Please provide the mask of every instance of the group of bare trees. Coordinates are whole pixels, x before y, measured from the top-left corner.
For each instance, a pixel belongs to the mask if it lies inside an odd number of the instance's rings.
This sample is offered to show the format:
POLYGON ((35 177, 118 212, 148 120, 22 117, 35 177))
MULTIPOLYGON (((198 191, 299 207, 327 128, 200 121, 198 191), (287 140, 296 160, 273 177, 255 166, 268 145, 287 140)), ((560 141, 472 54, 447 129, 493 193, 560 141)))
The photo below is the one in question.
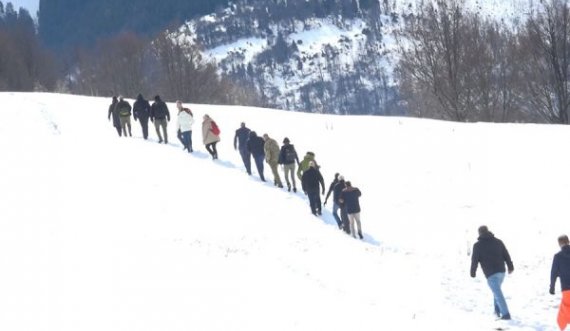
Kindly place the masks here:
POLYGON ((201 103, 259 105, 257 96, 253 90, 246 89, 234 82, 218 74, 215 64, 204 60, 197 46, 181 38, 174 38, 166 32, 153 39, 146 39, 131 33, 125 33, 99 43, 94 49, 87 51, 79 51, 75 62, 77 68, 76 72, 69 76, 69 85, 73 92, 91 95, 106 95, 121 94, 128 97, 134 97, 139 93, 146 95, 159 94, 167 100, 180 99, 186 101, 201 103))
POLYGON ((570 71, 570 20, 568 0, 546 0, 532 10, 522 26, 508 26, 495 20, 484 19, 476 14, 466 11, 460 1, 439 0, 421 6, 416 16, 406 18, 406 26, 400 37, 402 57, 397 71, 402 95, 410 113, 419 116, 464 121, 486 121, 505 122, 519 121, 557 123, 567 124, 570 101, 569 79, 570 71))

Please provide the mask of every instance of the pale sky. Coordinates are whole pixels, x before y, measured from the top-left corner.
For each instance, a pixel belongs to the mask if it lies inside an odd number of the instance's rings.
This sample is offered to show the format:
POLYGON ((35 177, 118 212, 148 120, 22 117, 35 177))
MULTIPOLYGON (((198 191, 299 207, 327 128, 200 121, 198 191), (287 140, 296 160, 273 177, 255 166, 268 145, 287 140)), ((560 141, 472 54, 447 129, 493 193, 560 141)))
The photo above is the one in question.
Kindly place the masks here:
POLYGON ((13 4, 16 11, 21 7, 23 7, 29 11, 31 16, 34 17, 36 16, 38 8, 39 8, 39 1, 41 0, 1 0, 4 5, 6 5, 9 1, 13 4))

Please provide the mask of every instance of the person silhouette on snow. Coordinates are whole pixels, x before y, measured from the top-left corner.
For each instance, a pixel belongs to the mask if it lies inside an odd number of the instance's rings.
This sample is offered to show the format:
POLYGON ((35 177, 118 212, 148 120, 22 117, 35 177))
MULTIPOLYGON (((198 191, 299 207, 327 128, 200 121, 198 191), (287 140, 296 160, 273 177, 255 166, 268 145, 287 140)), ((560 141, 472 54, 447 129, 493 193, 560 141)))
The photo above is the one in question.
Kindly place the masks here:
POLYGON ((252 175, 251 168, 251 154, 248 149, 247 144, 251 130, 247 128, 245 123, 242 122, 239 129, 236 130, 234 138, 234 149, 237 150, 239 145, 239 152, 248 175, 252 175))
POLYGON ((555 289, 556 279, 560 277, 560 282, 562 293, 562 299, 559 308, 557 319, 557 323, 560 329, 561 330, 565 330, 568 324, 570 324, 570 242, 567 235, 561 235, 558 239, 558 243, 561 251, 557 253, 554 256, 551 269, 550 286, 549 294, 555 295, 555 289))
POLYGON ((249 152, 253 157, 260 179, 264 182, 266 181, 264 177, 264 163, 265 155, 264 148, 265 142, 262 138, 257 135, 255 131, 251 131, 246 145, 249 152))
POLYGON ((503 282, 505 277, 505 262, 507 266, 510 275, 514 270, 514 266, 506 247, 502 241, 496 238, 492 232, 485 226, 480 226, 478 230, 479 237, 477 242, 473 245, 471 268, 470 273, 471 277, 475 278, 478 264, 480 264, 494 297, 494 309, 497 316, 504 320, 510 320, 511 318, 509 310, 501 288, 503 282))
POLYGON ((167 125, 170 120, 170 113, 166 103, 162 101, 159 95, 156 95, 153 103, 151 107, 150 119, 154 124, 159 141, 157 142, 168 144, 167 125), (160 131, 161 127, 164 136, 164 140, 160 131))
POLYGON ((120 137, 122 136, 122 132, 119 114, 116 106, 118 103, 118 98, 115 96, 112 97, 112 102, 108 110, 108 120, 112 120, 113 125, 117 131, 117 132, 120 137))
POLYGON ((265 158, 266 161, 269 165, 272 171, 274 178, 274 185, 280 188, 283 188, 278 169, 280 149, 278 143, 273 139, 268 136, 268 134, 264 134, 263 138, 265 142, 264 146, 265 158))
POLYGON ((182 103, 179 99, 176 104, 178 111, 177 121, 178 126, 178 130, 181 135, 181 139, 184 149, 188 151, 188 153, 193 153, 192 142, 192 127, 194 123, 193 112, 188 108, 183 107, 182 103))
POLYGON ((148 124, 150 116, 151 108, 150 103, 143 98, 142 94, 138 94, 137 98, 133 106, 133 117, 135 121, 139 121, 142 129, 143 137, 146 140, 148 137, 148 124))
POLYGON ((203 142, 207 150, 214 160, 218 159, 218 155, 217 151, 216 144, 221 140, 219 134, 215 132, 217 125, 210 116, 206 114, 203 118, 202 128, 202 132, 203 142))
POLYGON ((321 194, 321 186, 322 188, 322 193, 324 196, 325 187, 324 180, 314 161, 309 161, 309 168, 303 174, 301 180, 303 192, 308 196, 310 205, 311 211, 313 215, 320 215, 322 214, 320 194, 321 194))
POLYGON ((297 166, 300 162, 296 151, 294 145, 290 144, 290 140, 286 137, 283 141, 283 145, 284 144, 281 148, 279 155, 279 161, 278 163, 283 165, 284 176, 288 187, 288 191, 291 192, 291 181, 293 185, 293 192, 297 191, 296 187, 295 172, 296 164, 297 166))
POLYGON ((119 101, 116 107, 118 111, 119 115, 121 128, 122 130, 123 136, 127 137, 127 128, 128 130, 128 136, 132 136, 131 125, 131 112, 132 108, 130 104, 126 100, 125 101, 123 96, 119 96, 119 101))
POLYGON ((361 226, 360 213, 361 211, 360 206, 359 199, 361 195, 361 191, 357 188, 352 186, 350 180, 345 182, 346 187, 342 191, 339 197, 339 202, 343 204, 347 214, 349 222, 350 233, 354 238, 358 234, 359 238, 363 240, 363 236, 361 226))

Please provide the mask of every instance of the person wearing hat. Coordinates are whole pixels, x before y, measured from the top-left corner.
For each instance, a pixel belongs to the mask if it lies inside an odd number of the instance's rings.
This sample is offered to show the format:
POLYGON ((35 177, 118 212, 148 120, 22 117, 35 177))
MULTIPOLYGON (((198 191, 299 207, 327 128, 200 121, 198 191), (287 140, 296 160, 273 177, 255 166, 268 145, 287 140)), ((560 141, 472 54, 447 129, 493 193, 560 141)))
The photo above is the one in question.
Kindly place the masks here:
POLYGON ((168 144, 167 125, 170 120, 170 114, 166 103, 162 101, 159 95, 156 95, 154 99, 155 100, 151 107, 151 112, 150 116, 151 120, 154 124, 158 138, 159 138, 159 143, 165 142, 163 143, 168 144), (160 131, 161 127, 164 137, 164 141, 160 131))
POLYGON ((324 194, 325 188, 324 180, 314 161, 309 161, 309 168, 303 174, 301 180, 302 184, 302 188, 304 192, 308 197, 311 210, 313 215, 322 215, 320 196, 321 192, 320 188, 322 187, 322 194, 324 194))
POLYGON ((247 128, 245 123, 242 122, 239 129, 236 130, 234 138, 234 149, 238 151, 238 142, 239 144, 239 152, 243 163, 246 169, 246 171, 250 176, 252 174, 251 169, 251 154, 247 148, 247 144, 251 130, 247 128))
POLYGON ((127 127, 128 129, 128 135, 132 137, 131 126, 131 119, 130 121, 131 113, 132 106, 125 100, 123 96, 119 96, 119 101, 116 107, 118 111, 120 119, 120 123, 123 135, 123 136, 127 137, 127 127))
POLYGON ((346 187, 342 191, 339 198, 339 202, 343 204, 345 209, 348 216, 350 232, 351 235, 356 238, 356 234, 358 233, 359 238, 363 239, 362 229, 361 228, 360 213, 361 211, 359 201, 361 194, 360 190, 352 185, 350 181, 345 182, 346 187))
POLYGON ((514 270, 514 266, 508 251, 503 242, 495 237, 493 233, 488 230, 487 226, 479 226, 478 233, 479 234, 478 241, 473 245, 471 269, 470 272, 471 277, 475 278, 478 264, 480 264, 494 297, 494 308, 495 314, 503 320, 510 320, 511 318, 507 304, 501 289, 501 286, 504 280, 506 271, 505 264, 507 265, 508 273, 511 274, 514 270))
POLYGON ((565 330, 568 324, 570 324, 570 242, 567 235, 561 235, 558 239, 558 244, 561 250, 554 256, 551 269, 551 277, 549 294, 555 295, 555 287, 556 279, 560 277, 560 282, 562 293, 562 299, 559 308, 557 319, 557 323, 560 329, 561 330, 565 330))
POLYGON ((290 144, 290 140, 286 137, 283 141, 283 145, 280 150, 279 157, 279 164, 283 164, 284 175, 288 188, 289 193, 291 190, 291 181, 293 185, 293 192, 297 192, 296 186, 295 173, 295 168, 300 162, 296 151, 294 145, 290 144), (289 177, 291 180, 290 182, 289 177))
POLYGON ((263 138, 265 142, 264 146, 265 160, 269 165, 272 171, 274 178, 274 185, 280 188, 284 188, 283 187, 278 170, 279 159, 280 149, 278 143, 273 139, 268 136, 268 134, 264 134, 263 138))

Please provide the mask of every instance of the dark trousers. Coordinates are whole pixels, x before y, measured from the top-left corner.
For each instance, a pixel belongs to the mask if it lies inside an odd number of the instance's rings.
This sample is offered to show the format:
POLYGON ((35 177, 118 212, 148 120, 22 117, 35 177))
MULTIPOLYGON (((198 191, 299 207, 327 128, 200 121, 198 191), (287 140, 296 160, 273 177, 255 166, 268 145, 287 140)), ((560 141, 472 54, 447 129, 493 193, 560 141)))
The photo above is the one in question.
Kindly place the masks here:
POLYGON ((340 216, 342 224, 342 229, 348 234, 350 234, 350 225, 348 215, 344 206, 340 205, 340 216))
POLYGON ((243 162, 245 167, 248 174, 251 175, 251 153, 244 147, 243 149, 240 145, 239 151, 243 162))
POLYGON ((187 150, 190 154, 193 150, 192 149, 192 140, 191 135, 192 137, 192 131, 184 131, 186 132, 181 132, 181 140, 183 145, 187 150))
POLYGON ((320 192, 317 190, 309 190, 311 191, 307 191, 307 193, 309 200, 311 211, 312 213, 316 215, 316 214, 320 215, 321 213, 321 205, 320 192))
POLYGON ((264 154, 260 154, 258 155, 253 155, 254 160, 256 165, 257 170, 261 180, 265 181, 264 174, 264 162, 265 156, 264 154))
POLYGON ((205 145, 208 152, 209 152, 213 159, 217 159, 218 158, 217 149, 216 151, 216 146, 217 142, 212 142, 214 143, 207 144, 205 145))
POLYGON ((149 119, 148 117, 144 118, 138 118, 139 121, 142 129, 143 137, 145 139, 149 138, 148 137, 148 123, 149 119))
POLYGON ((119 136, 122 137, 122 129, 120 125, 116 125, 115 128, 116 129, 119 136))

